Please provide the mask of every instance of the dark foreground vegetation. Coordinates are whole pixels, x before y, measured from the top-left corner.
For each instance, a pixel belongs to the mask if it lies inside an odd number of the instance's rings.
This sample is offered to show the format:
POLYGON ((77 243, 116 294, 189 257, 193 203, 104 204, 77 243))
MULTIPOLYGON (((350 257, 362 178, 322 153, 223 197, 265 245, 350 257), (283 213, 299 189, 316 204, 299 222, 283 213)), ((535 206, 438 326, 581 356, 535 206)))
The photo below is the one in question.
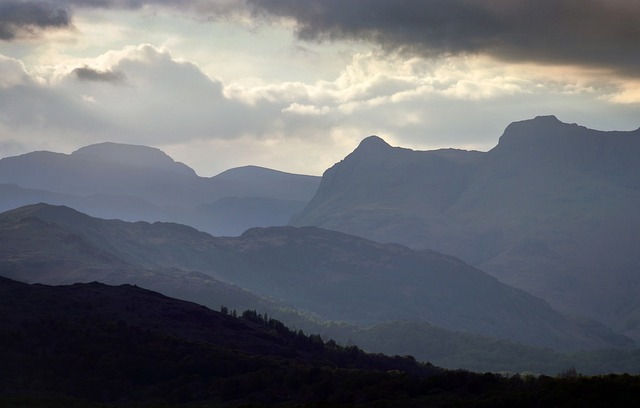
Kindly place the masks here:
POLYGON ((541 407, 638 406, 640 402, 640 377, 628 375, 584 377, 570 370, 556 377, 502 377, 498 375, 445 370, 404 357, 367 354, 355 346, 345 347, 288 328, 278 321, 252 311, 247 311, 238 316, 224 308, 221 313, 129 285, 114 287, 95 283, 58 287, 23 284, 0 277, 0 407, 34 407, 279 406, 330 406, 541 407))

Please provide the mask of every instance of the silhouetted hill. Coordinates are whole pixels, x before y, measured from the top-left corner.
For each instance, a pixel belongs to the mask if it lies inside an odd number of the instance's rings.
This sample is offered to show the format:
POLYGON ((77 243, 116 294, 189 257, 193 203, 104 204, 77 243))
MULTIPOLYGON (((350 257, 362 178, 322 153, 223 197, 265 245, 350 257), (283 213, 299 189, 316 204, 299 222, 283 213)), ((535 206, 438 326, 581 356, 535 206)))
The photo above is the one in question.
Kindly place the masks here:
POLYGON ((174 268, 184 271, 197 271, 330 320, 342 320, 362 324, 401 319, 425 321, 448 328, 561 349, 597 348, 615 345, 629 345, 630 341, 592 323, 576 323, 558 313, 541 300, 504 284, 455 258, 432 251, 415 251, 399 245, 381 244, 341 233, 315 228, 276 227, 251 229, 238 238, 217 238, 183 225, 165 223, 127 222, 96 219, 67 208, 40 204, 6 212, 0 216, 0 270, 6 276, 30 282, 60 283, 73 281, 85 270, 136 269, 165 272, 174 268))
POLYGON ((0 210, 8 210, 23 205, 41 202, 66 205, 95 216, 133 221, 165 221, 185 223, 202 230, 217 234, 238 235, 249 227, 283 225, 312 197, 319 183, 318 177, 291 174, 254 166, 232 169, 210 178, 199 177, 191 168, 175 161, 158 149, 148 147, 113 143, 102 143, 81 148, 69 155, 49 152, 35 152, 0 160, 0 189, 8 192, 0 196, 0 210), (245 214, 242 205, 230 213, 221 200, 239 199, 250 203, 245 214), (269 200, 268 210, 256 209, 265 200, 269 200), (248 219, 253 223, 247 227, 248 219))
POLYGON ((552 115, 510 124, 495 148, 486 153, 444 150, 416 151, 388 146, 378 138, 366 138, 359 147, 342 161, 326 171, 317 193, 301 214, 291 222, 296 226, 313 225, 361 236, 381 242, 397 242, 415 248, 430 248, 459 257, 510 285, 524 289, 547 300, 562 311, 596 318, 640 339, 640 309, 636 301, 639 279, 640 254, 637 250, 640 227, 640 151, 640 130, 628 132, 603 132, 561 122, 552 115))
POLYGON ((72 406, 78 407, 217 406, 348 406, 431 407, 594 406, 632 407, 639 403, 640 378, 627 375, 610 375, 603 377, 583 377, 568 369, 563 377, 510 377, 439 369, 429 364, 419 364, 411 357, 390 357, 367 354, 352 346, 343 348, 330 341, 325 343, 319 338, 290 330, 280 322, 247 310, 238 318, 129 285, 115 287, 94 283, 55 287, 23 284, 0 277, 0 360, 4 364, 0 374, 0 405, 32 407, 72 406))
POLYGON ((324 388, 325 394, 318 394, 313 383, 320 378, 368 379, 381 384, 399 377, 390 370, 426 379, 444 371, 411 359, 368 355, 354 347, 345 349, 333 344, 326 345, 316 336, 308 337, 287 328, 280 322, 249 312, 239 318, 216 312, 193 303, 175 300, 153 292, 129 285, 115 287, 94 283, 55 287, 23 284, 0 277, 0 343, 0 361, 4 362, 0 375, 0 402, 22 397, 24 405, 30 399, 42 399, 42 406, 47 406, 47 397, 62 397, 117 404, 146 403, 180 403, 208 400, 226 405, 250 402, 264 403, 321 401, 330 398, 344 398, 349 392, 379 400, 367 385, 336 385, 324 388))

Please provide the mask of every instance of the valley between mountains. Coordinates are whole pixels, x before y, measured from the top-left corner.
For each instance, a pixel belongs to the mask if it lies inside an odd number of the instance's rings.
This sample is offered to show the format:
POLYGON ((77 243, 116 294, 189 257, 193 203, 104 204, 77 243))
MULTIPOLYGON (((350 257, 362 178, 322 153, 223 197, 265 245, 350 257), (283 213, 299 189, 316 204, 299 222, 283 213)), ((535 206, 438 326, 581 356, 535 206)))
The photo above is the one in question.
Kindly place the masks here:
POLYGON ((110 285, 132 284, 217 309, 256 310, 283 321, 287 326, 371 351, 413 356, 442 366, 487 371, 528 371, 553 374, 572 366, 585 373, 640 372, 640 357, 635 345, 640 338, 640 251, 640 161, 640 132, 604 132, 592 130, 548 116, 510 124, 493 150, 486 152, 452 150, 420 151, 392 147, 375 135, 364 140, 355 151, 320 177, 289 174, 251 166, 229 170, 211 178, 198 177, 191 169, 153 148, 107 143, 85 147, 69 155, 38 151, 0 160, 0 255, 0 275, 20 282, 59 285, 96 281, 110 285))

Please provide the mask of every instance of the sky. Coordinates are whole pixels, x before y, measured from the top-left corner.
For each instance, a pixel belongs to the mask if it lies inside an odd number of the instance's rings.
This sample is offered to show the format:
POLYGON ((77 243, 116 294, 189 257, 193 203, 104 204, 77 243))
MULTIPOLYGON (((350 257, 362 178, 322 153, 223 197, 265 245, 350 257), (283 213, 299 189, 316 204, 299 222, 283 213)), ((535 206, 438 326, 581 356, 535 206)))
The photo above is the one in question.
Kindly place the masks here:
POLYGON ((602 130, 633 130, 640 127, 640 0, 127 0, 0 0, 0 158, 40 150, 69 153, 83 146, 108 141, 157 147, 207 177, 236 166, 257 165, 294 173, 319 175, 353 150, 364 137, 376 134, 392 145, 421 150, 452 148, 486 151, 494 147, 508 123, 551 113, 563 121, 602 130))

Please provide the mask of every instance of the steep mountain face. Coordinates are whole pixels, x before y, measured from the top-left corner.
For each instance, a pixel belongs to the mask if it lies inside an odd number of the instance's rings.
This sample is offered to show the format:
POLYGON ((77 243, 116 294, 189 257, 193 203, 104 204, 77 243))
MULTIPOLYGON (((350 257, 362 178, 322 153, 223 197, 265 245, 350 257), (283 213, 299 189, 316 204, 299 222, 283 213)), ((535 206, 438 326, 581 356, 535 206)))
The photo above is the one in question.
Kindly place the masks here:
POLYGON ((451 223, 446 217, 441 216, 442 212, 454 202, 465 189, 483 153, 454 150, 443 150, 420 152, 390 146, 375 135, 361 141, 360 146, 342 161, 326 171, 316 194, 300 215, 291 221, 294 226, 312 225, 357 235, 383 242, 396 242, 416 248, 430 248, 447 253, 453 253, 458 242, 470 242, 468 232, 451 223))
POLYGON ((100 271, 105 276, 140 269, 136 276, 147 275, 147 281, 178 268, 178 274, 187 282, 190 275, 184 271, 196 271, 317 315, 324 319, 366 324, 402 319, 425 321, 448 328, 560 349, 592 348, 629 345, 630 341, 592 322, 580 323, 567 319, 541 300, 504 284, 457 259, 431 251, 417 251, 395 244, 380 244, 350 235, 314 228, 273 227, 253 229, 236 238, 217 238, 182 225, 164 223, 126 222, 93 218, 64 207, 34 205, 3 213, 0 217, 0 272, 5 276, 30 282, 58 283, 61 276, 69 282, 85 271, 100 271))
POLYGON ((0 160, 0 210, 9 210, 18 206, 43 202, 66 205, 95 216, 133 221, 167 221, 184 223, 217 235, 238 235, 248 228, 256 226, 285 225, 313 195, 319 183, 319 177, 290 174, 253 166, 232 169, 211 178, 200 177, 189 167, 172 159, 160 150, 148 147, 113 143, 102 143, 81 148, 69 155, 47 152, 36 152, 0 160), (231 199, 242 200, 244 205, 237 206, 230 212, 227 205, 231 199), (264 209, 261 204, 268 199, 268 204, 264 209))
POLYGON ((422 152, 390 147, 377 138, 368 138, 350 155, 325 173, 317 194, 291 225, 313 225, 337 230, 384 242, 398 242, 416 248, 430 248, 457 256, 508 283, 548 300, 554 306, 568 312, 596 317, 640 339, 640 312, 635 301, 640 287, 640 254, 637 250, 640 227, 640 146, 640 130, 629 132, 602 132, 563 122, 549 116, 511 124, 505 131, 496 147, 488 153, 443 150, 422 152))

